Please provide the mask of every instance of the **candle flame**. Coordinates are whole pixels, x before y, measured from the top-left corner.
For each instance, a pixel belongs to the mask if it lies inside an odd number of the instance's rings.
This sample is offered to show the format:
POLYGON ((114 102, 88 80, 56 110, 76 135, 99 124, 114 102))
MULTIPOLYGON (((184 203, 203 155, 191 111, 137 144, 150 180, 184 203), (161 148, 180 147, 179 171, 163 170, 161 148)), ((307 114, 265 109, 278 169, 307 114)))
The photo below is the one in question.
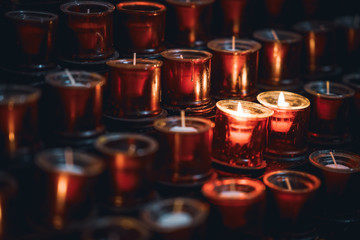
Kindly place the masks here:
POLYGON ((241 103, 239 101, 237 109, 237 113, 240 115, 244 113, 241 103))
POLYGON ((285 101, 285 97, 283 93, 284 92, 280 92, 278 99, 278 101, 277 105, 280 107, 285 107, 289 106, 289 103, 285 101))

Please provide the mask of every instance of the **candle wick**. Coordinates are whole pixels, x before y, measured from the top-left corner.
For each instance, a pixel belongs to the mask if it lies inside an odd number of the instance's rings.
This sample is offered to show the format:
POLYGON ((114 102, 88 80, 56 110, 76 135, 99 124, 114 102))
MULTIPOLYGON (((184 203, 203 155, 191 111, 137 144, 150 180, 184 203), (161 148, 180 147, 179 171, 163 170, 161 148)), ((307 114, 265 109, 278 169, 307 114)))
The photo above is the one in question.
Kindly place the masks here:
POLYGON ((74 164, 74 162, 73 158, 74 158, 72 149, 70 147, 66 147, 68 148, 65 148, 65 164, 69 166, 73 166, 74 164))
POLYGON ((179 59, 183 59, 183 55, 181 53, 179 57, 181 58, 179 59))
POLYGON ((334 156, 332 152, 330 151, 329 153, 335 166, 337 166, 337 163, 334 156))
POLYGON ((75 85, 76 83, 75 79, 74 78, 68 69, 65 69, 64 71, 69 80, 70 80, 71 84, 71 85, 75 85))
POLYGON ((235 35, 233 35, 232 38, 232 50, 235 50, 235 35))
POLYGON ((273 29, 272 28, 271 32, 274 39, 274 40, 278 42, 279 40, 278 36, 275 30, 273 29))
POLYGON ((135 154, 137 149, 136 150, 136 145, 134 144, 130 144, 128 148, 128 154, 130 155, 134 155, 135 154))
POLYGON ((326 81, 326 94, 329 95, 330 93, 330 82, 328 81, 326 81))
POLYGON ((176 199, 174 202, 173 208, 173 212, 182 212, 183 207, 184 203, 182 199, 176 199))
POLYGON ((87 13, 90 13, 90 9, 87 9, 87 13))
POLYGON ((181 113, 181 127, 186 127, 185 114, 185 110, 181 110, 180 115, 181 113))
POLYGON ((136 53, 134 51, 133 56, 133 64, 135 67, 136 63, 136 53))
POLYGON ((292 190, 292 187, 288 177, 285 177, 285 180, 288 190, 292 190))

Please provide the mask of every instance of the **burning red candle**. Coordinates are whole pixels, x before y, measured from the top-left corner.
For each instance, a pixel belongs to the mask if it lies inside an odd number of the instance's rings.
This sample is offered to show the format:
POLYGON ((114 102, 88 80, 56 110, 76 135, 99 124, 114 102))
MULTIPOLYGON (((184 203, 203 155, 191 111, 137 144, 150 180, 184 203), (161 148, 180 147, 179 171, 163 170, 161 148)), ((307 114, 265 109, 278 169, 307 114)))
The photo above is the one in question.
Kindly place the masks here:
POLYGON ((301 95, 289 92, 274 91, 262 92, 257 96, 257 100, 263 105, 273 110, 274 114, 270 117, 269 134, 269 141, 266 150, 267 157, 270 157, 276 159, 296 159, 300 157, 303 157, 307 150, 306 138, 310 114, 310 101, 301 95))
POLYGON ((216 103, 217 108, 215 122, 212 152, 213 160, 220 163, 238 168, 245 168, 253 169, 263 167, 265 167, 265 163, 263 160, 263 155, 267 141, 267 137, 269 118, 274 114, 273 110, 266 108, 259 104, 237 100, 222 100, 216 103))
POLYGON ((162 61, 157 60, 143 59, 133 59, 122 59, 109 61, 106 63, 110 68, 110 74, 107 86, 109 94, 106 104, 106 115, 116 118, 121 118, 132 119, 149 117, 159 115, 162 110, 160 106, 160 82, 162 61))
POLYGON ((305 85, 304 88, 307 93, 312 105, 310 118, 310 122, 308 134, 308 140, 312 142, 322 144, 327 143, 340 144, 350 140, 351 136, 349 129, 350 123, 350 117, 349 113, 355 91, 343 84, 320 81, 315 82, 311 82, 305 85))
POLYGON ((40 70, 52 68, 56 66, 56 63, 54 57, 54 49, 58 20, 58 16, 55 14, 46 12, 28 11, 21 10, 17 11, 11 11, 6 13, 5 15, 9 23, 9 32, 4 35, 7 45, 5 51, 9 51, 8 58, 5 63, 10 65, 10 67, 26 69, 27 70, 40 70))
POLYGON ((244 231, 259 231, 265 214, 265 197, 266 195, 265 186, 261 181, 248 178, 236 178, 234 179, 227 179, 211 181, 208 182, 203 185, 202 190, 203 195, 207 198, 209 202, 213 204, 218 211, 220 212, 224 226, 231 229, 240 228, 244 231))
POLYGON ((115 31, 117 40, 116 41, 117 48, 122 52, 128 53, 149 54, 160 52, 164 47, 165 21, 166 7, 163 5, 158 3, 141 1, 133 1, 131 2, 122 2, 116 5, 118 13, 118 26, 115 31))
POLYGON ((114 5, 106 2, 88 1, 76 1, 63 4, 60 7, 63 14, 61 21, 62 27, 59 36, 60 45, 58 55, 59 53, 61 59, 65 61, 86 62, 100 61, 109 58, 114 54, 113 37, 113 12, 115 9, 114 5))
POLYGON ((221 34, 225 36, 236 36, 238 37, 244 35, 244 30, 245 11, 247 6, 248 0, 222 0, 220 1, 221 11, 221 34))
POLYGON ((164 58, 163 73, 162 75, 161 98, 163 104, 170 107, 181 108, 194 107, 209 104, 211 100, 210 93, 210 82, 211 60, 212 54, 206 51, 179 49, 173 49, 171 50, 167 50, 161 53, 164 58))
POLYGON ((104 128, 101 122, 102 114, 102 99, 103 87, 105 80, 101 75, 82 71, 63 71, 46 75, 46 81, 48 90, 44 98, 44 103, 48 119, 47 123, 49 124, 50 131, 65 138, 86 138, 95 136, 103 132, 104 128), (56 109, 53 108, 57 105, 56 109))
POLYGON ((208 179, 212 175, 210 153, 211 149, 212 127, 212 121, 201 118, 187 117, 188 118, 173 117, 156 120, 154 126, 157 132, 160 145, 160 157, 158 158, 157 167, 159 174, 158 180, 163 183, 176 185, 187 184, 192 184, 202 182, 208 179))
POLYGON ((253 35, 254 38, 261 43, 262 47, 260 51, 259 70, 259 88, 270 90, 293 90, 299 88, 300 82, 300 67, 302 39, 300 35, 293 32, 267 29, 255 31, 253 35))
POLYGON ((38 143, 38 102, 40 95, 40 90, 26 86, 4 86, 0 86, 0 156, 2 157, 2 161, 6 161, 9 158, 15 158, 15 157, 30 153, 38 143))
POLYGON ((182 46, 193 47, 197 47, 205 45, 210 36, 209 36, 211 28, 212 5, 214 2, 214 0, 166 0, 169 9, 168 20, 167 19, 168 24, 167 31, 169 40, 175 44, 182 46))
POLYGON ((254 95, 258 92, 256 85, 258 74, 258 66, 259 50, 262 45, 255 41, 247 40, 216 39, 209 42, 208 46, 212 51, 213 55, 212 62, 213 66, 211 74, 212 81, 211 82, 211 87, 212 95, 216 98, 223 99, 227 98, 250 99, 255 99, 254 95))
POLYGON ((153 191, 152 184, 155 177, 153 165, 158 147, 158 143, 153 138, 137 134, 107 134, 98 138, 95 144, 95 148, 104 156, 107 164, 107 178, 104 183, 105 188, 105 192, 100 193, 104 196, 106 202, 113 207, 133 207, 144 202, 149 200, 153 191))

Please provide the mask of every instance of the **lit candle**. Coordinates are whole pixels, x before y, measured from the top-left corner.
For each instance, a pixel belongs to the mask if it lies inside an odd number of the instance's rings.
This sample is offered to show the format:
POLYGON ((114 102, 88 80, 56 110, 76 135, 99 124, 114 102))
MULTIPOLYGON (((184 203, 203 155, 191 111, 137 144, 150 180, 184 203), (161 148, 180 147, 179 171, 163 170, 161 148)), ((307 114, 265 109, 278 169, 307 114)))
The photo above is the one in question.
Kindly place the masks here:
POLYGON ((186 124, 185 114, 185 110, 181 110, 181 126, 175 126, 170 129, 170 131, 175 132, 197 132, 197 129, 193 127, 187 127, 186 124))
POLYGON ((182 211, 183 205, 184 203, 182 199, 175 199, 173 207, 173 211, 162 214, 158 219, 158 224, 159 224, 163 227, 174 228, 185 227, 183 226, 189 225, 193 222, 193 218, 192 217, 189 213, 182 211))

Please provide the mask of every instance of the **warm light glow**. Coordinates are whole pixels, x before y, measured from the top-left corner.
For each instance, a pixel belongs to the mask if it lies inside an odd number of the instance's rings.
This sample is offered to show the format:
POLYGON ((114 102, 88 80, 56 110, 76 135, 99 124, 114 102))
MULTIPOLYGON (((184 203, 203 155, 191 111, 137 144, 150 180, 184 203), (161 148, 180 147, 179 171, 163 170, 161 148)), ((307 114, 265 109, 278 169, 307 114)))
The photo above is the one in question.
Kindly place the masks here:
POLYGON ((68 176, 66 175, 60 175, 59 178, 57 186, 55 211, 53 220, 53 224, 56 229, 60 229, 63 227, 64 223, 63 215, 64 211, 68 186, 68 176))
POLYGON ((241 115, 244 113, 243 110, 241 103, 240 102, 238 103, 237 112, 240 116, 241 115))
POLYGON ((281 46, 278 45, 280 44, 275 44, 274 46, 273 53, 273 57, 275 61, 275 62, 273 66, 274 75, 277 77, 279 77, 281 75, 282 69, 282 53, 281 55, 282 51, 281 46))
POLYGON ((278 101, 277 105, 280 107, 288 107, 289 105, 289 103, 285 101, 285 97, 283 93, 284 92, 280 92, 278 99, 278 101))

